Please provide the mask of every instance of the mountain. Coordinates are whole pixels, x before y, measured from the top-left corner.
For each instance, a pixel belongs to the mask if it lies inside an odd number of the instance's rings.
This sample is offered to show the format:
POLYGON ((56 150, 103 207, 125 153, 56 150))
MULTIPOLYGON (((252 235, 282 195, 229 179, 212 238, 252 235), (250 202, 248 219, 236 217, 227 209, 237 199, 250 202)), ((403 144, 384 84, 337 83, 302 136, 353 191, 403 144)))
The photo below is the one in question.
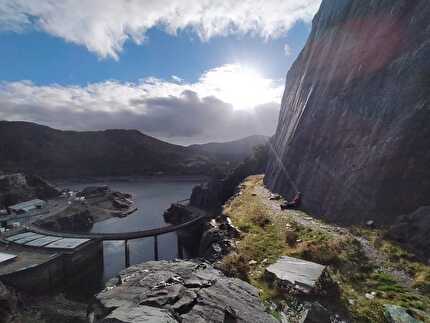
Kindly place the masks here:
POLYGON ((430 2, 426 0, 405 1, 401 0, 323 0, 319 11, 313 20, 312 29, 307 43, 288 73, 277 130, 273 140, 274 151, 271 155, 266 173, 265 182, 268 187, 290 198, 298 191, 303 192, 303 208, 314 215, 345 223, 362 223, 367 220, 373 220, 377 223, 392 223, 399 215, 410 213, 422 206, 430 204, 430 2))
POLYGON ((15 204, 33 199, 46 199, 55 197, 60 195, 60 190, 40 177, 33 175, 27 175, 19 173, 14 173, 16 174, 0 175, 0 209, 7 206, 10 206, 15 204))
POLYGON ((16 122, 0 121, 0 170, 6 173, 19 172, 34 173, 41 176, 48 177, 97 176, 168 174, 208 174, 215 163, 211 158, 186 147, 171 144, 143 134, 136 130, 116 130, 94 131, 63 131, 28 122, 16 122))
POLYGON ((252 155, 253 151, 256 146, 264 145, 269 141, 269 137, 261 135, 253 135, 241 139, 232 141, 219 143, 220 142, 215 142, 204 144, 198 144, 187 146, 194 151, 200 153, 207 154, 213 158, 220 161, 237 163, 242 161, 246 158, 252 155))

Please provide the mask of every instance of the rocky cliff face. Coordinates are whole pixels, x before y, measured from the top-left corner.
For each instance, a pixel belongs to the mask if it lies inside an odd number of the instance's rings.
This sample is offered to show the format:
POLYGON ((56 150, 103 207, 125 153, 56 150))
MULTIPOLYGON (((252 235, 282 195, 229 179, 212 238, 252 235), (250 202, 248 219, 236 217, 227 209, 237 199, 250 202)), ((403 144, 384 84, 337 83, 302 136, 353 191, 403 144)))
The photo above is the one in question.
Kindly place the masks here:
POLYGON ((47 199, 55 197, 60 194, 60 190, 36 175, 27 175, 20 173, 15 173, 17 174, 0 175, 0 208, 12 205, 18 203, 37 198, 42 199, 47 199))
POLYGON ((324 0, 314 20, 311 34, 305 47, 288 73, 281 111, 265 181, 270 188, 291 198, 297 190, 304 194, 303 207, 315 215, 341 222, 351 223, 372 219, 382 223, 391 223, 398 215, 411 212, 423 205, 430 205, 430 70, 430 2, 426 0, 405 1, 401 0, 324 0))

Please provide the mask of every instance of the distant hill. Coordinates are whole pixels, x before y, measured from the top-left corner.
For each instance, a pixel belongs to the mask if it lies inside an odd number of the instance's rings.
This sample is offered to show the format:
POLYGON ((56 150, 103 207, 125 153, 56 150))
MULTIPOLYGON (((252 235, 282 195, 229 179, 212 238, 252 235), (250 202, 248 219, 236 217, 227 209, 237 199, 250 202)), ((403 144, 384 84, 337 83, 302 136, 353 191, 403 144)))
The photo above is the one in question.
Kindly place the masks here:
POLYGON ((240 140, 224 143, 212 143, 187 147, 168 143, 134 130, 74 131, 64 131, 28 122, 19 122, 0 121, 0 170, 5 173, 24 172, 28 174, 34 174, 50 178, 62 178, 78 176, 109 176, 154 175, 162 174, 171 175, 211 175, 213 169, 227 167, 249 155, 255 145, 266 142, 267 138, 263 136, 253 136, 240 140))
POLYGON ((230 162, 237 163, 242 161, 246 158, 252 154, 255 147, 260 145, 264 145, 269 141, 269 137, 261 135, 254 135, 238 140, 226 142, 218 143, 220 142, 215 142, 204 144, 199 144, 188 146, 189 148, 198 153, 208 154, 210 157, 222 162, 230 162))
POLYGON ((116 130, 94 131, 64 131, 53 129, 49 127, 27 122, 16 122, 0 121, 0 168, 4 173, 17 172, 33 173, 47 177, 97 176, 137 175, 164 174, 208 174, 216 163, 208 156, 189 148, 164 142, 135 130, 116 130))

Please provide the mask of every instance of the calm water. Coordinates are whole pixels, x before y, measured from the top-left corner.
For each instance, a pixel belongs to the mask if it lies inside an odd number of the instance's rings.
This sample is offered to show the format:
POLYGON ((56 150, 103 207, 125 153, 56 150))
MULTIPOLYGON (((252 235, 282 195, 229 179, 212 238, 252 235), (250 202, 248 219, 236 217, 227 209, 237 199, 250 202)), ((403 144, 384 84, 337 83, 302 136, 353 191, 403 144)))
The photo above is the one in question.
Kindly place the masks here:
MULTIPOLYGON (((136 231, 160 227, 166 225, 162 215, 167 208, 174 202, 189 198, 193 186, 205 180, 203 179, 187 178, 164 178, 119 179, 115 179, 92 181, 72 182, 61 183, 61 186, 76 190, 92 185, 108 185, 111 189, 132 194, 135 204, 138 208, 137 211, 125 218, 114 218, 97 223, 93 227, 91 232, 121 232, 136 231)), ((124 256, 124 243, 121 241, 104 242, 104 280, 108 279, 114 276, 124 268, 125 261, 124 256)), ((133 240, 129 241, 130 253, 130 264, 134 264, 154 259, 153 246, 153 238, 145 238, 143 239, 133 240)), ((173 259, 177 257, 177 246, 176 233, 169 233, 158 237, 159 255, 159 259, 173 259)))

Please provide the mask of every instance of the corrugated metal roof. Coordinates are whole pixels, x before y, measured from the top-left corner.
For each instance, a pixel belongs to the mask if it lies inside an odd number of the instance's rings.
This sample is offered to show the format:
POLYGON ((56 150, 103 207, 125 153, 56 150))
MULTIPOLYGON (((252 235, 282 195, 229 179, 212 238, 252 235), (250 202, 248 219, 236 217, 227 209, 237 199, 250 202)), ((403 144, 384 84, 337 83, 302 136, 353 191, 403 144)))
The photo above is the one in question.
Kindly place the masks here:
POLYGON ((45 236, 43 237, 26 243, 24 244, 28 246, 32 246, 41 247, 47 245, 51 243, 62 239, 61 237, 45 236))
POLYGON ((45 246, 45 247, 50 248, 71 249, 73 249, 85 243, 91 239, 79 239, 69 238, 65 238, 60 240, 59 240, 50 244, 45 246))
POLYGON ((25 232, 23 233, 18 234, 11 236, 10 236, 5 240, 11 241, 15 241, 26 237, 31 236, 35 234, 34 232, 25 232))
POLYGON ((4 253, 0 253, 0 263, 3 263, 13 259, 17 257, 16 255, 4 253))
POLYGON ((44 237, 44 236, 39 234, 36 234, 22 238, 18 240, 13 241, 18 244, 24 244, 31 241, 44 237))
POLYGON ((38 199, 33 199, 35 200, 32 200, 16 204, 17 205, 10 206, 10 209, 15 210, 25 209, 32 208, 39 206, 42 206, 46 204, 46 202, 42 200, 38 199))

